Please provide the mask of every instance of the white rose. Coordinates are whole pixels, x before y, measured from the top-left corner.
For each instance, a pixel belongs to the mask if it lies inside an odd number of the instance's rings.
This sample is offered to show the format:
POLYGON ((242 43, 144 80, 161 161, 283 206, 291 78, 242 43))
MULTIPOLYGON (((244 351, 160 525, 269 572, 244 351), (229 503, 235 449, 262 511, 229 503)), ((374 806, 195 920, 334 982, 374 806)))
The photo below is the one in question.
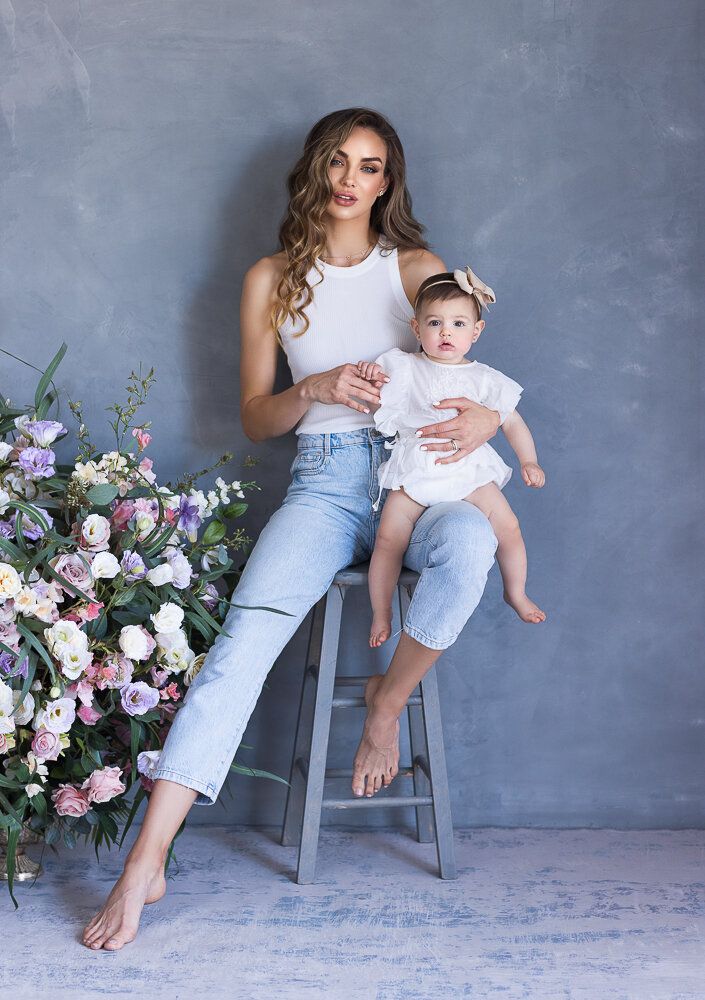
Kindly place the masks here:
POLYGON ((146 579, 155 586, 160 586, 173 581, 173 569, 169 563, 162 563, 147 572, 146 579))
POLYGON ((56 734, 65 733, 69 731, 75 719, 75 702, 70 698, 61 698, 47 703, 46 709, 39 709, 32 726, 37 730, 43 727, 56 734))
MULTIPOLYGON (((33 718, 35 706, 34 697, 29 691, 23 700, 22 706, 14 715, 15 721, 17 725, 26 725, 33 718)), ((16 707, 19 701, 20 691, 13 691, 13 702, 16 707)))
POLYGON ((159 611, 155 614, 151 614, 150 616, 158 633, 170 633, 175 632, 180 629, 184 619, 184 610, 178 605, 172 602, 168 602, 161 605, 159 611))
POLYGON ((122 628, 119 637, 119 645, 124 654, 130 659, 139 661, 146 658, 148 654, 148 645, 147 638, 141 628, 135 625, 127 625, 122 628))
POLYGON ((121 569, 119 561, 113 554, 106 551, 101 551, 96 554, 91 564, 91 573, 94 580, 106 578, 111 579, 118 575, 121 569))
POLYGON ((22 582, 20 577, 16 570, 9 564, 4 562, 0 562, 0 602, 4 602, 7 598, 14 598, 22 589, 22 582))

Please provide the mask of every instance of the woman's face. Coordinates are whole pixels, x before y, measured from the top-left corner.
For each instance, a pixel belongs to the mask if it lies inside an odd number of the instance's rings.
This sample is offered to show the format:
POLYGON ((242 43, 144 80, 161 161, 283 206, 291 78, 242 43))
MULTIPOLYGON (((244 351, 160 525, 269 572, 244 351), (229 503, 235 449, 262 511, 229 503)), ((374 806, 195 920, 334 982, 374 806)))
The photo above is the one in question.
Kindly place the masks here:
POLYGON ((326 213, 338 220, 348 220, 369 215, 376 198, 388 187, 384 172, 386 164, 386 144, 375 131, 356 126, 342 146, 332 157, 329 167, 329 175, 333 191, 326 213))

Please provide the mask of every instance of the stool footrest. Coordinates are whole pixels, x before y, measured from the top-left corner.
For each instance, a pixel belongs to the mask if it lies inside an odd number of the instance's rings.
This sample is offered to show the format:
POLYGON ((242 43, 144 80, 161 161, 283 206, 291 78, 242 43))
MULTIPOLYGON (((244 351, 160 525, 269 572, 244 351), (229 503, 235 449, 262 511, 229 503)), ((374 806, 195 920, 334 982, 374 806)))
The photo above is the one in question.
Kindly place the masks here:
POLYGON ((428 806, 433 804, 432 796, 382 796, 378 794, 369 798, 364 797, 347 799, 322 798, 322 808, 343 809, 348 808, 406 806, 428 806))
MULTIPOLYGON (((355 708, 366 707, 366 703, 363 696, 353 697, 347 697, 341 696, 332 698, 332 708, 355 708)), ((407 701, 407 706, 422 706, 422 700, 420 696, 411 696, 407 701)))
MULTIPOLYGON (((353 769, 347 769, 327 768, 325 771, 325 778, 339 778, 352 777, 353 773, 353 769)), ((406 766, 399 767, 397 777, 413 777, 414 772, 412 766, 406 766)))

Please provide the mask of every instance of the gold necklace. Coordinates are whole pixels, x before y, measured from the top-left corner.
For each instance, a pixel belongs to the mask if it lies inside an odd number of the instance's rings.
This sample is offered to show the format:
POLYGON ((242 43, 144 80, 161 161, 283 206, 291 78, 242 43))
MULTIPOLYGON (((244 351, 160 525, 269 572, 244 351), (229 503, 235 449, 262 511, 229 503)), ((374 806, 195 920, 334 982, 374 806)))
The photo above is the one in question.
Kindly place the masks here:
POLYGON ((367 256, 376 243, 371 243, 364 249, 355 253, 347 255, 336 255, 338 256, 330 255, 322 256, 321 259, 324 260, 345 259, 349 262, 353 258, 363 254, 367 256))

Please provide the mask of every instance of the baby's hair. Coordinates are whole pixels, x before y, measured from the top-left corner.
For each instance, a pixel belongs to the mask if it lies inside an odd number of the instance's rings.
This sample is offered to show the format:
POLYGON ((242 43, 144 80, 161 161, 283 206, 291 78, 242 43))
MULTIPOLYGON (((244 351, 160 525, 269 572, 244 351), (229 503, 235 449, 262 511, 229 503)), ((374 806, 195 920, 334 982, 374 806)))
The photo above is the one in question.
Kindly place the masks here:
POLYGON ((482 308, 475 296, 470 294, 460 287, 451 271, 428 276, 419 287, 414 302, 414 313, 418 321, 422 308, 433 302, 448 301, 458 297, 471 301, 475 311, 476 321, 480 319, 482 314, 482 308))

